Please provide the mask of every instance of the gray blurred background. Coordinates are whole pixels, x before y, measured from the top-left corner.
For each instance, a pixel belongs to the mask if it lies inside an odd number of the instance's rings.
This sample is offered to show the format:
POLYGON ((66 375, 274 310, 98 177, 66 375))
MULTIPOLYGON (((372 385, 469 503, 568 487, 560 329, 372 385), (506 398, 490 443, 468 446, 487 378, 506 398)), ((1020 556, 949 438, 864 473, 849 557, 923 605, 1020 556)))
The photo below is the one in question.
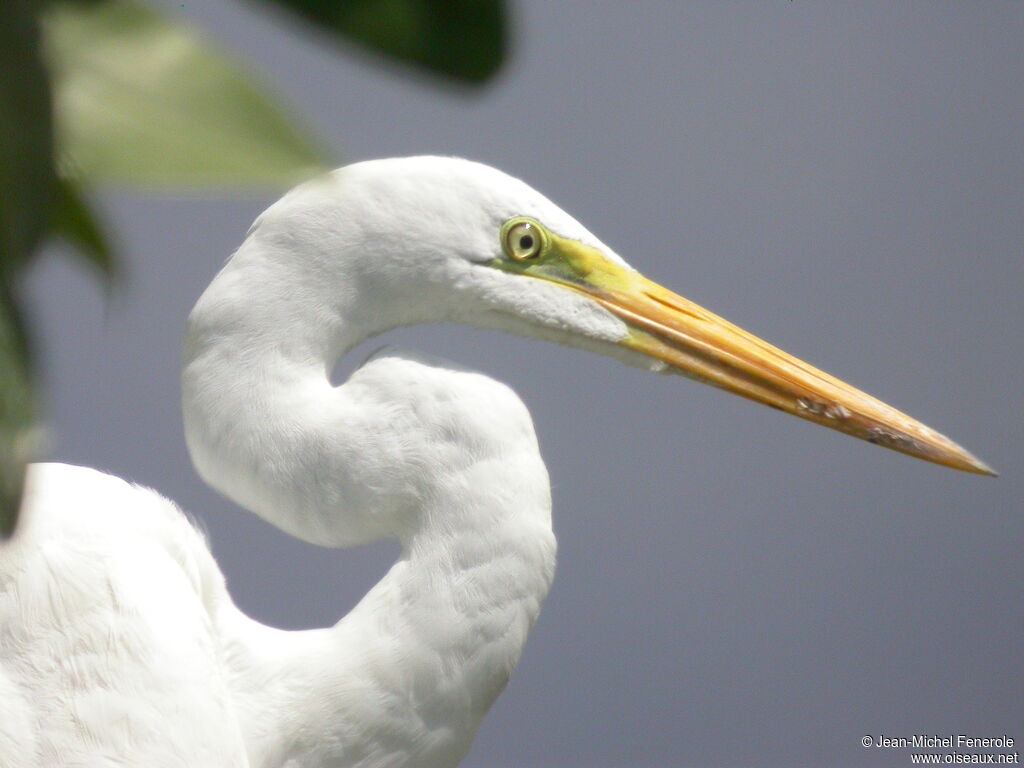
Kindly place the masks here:
MULTIPOLYGON (((166 3, 168 9, 196 21, 280 90, 348 160, 425 153, 464 155, 516 174, 549 196, 650 277, 923 420, 973 450, 1003 473, 998 480, 969 476, 908 459, 675 377, 658 377, 582 353, 476 330, 441 325, 392 333, 387 340, 465 362, 513 385, 532 410, 553 482, 561 560, 555 585, 513 681, 484 724, 467 767, 910 765, 910 750, 864 749, 862 735, 962 734, 1024 738, 1024 544, 1021 368, 1024 273, 1024 2, 753 3, 516 2, 514 4, 514 58, 494 85, 475 98, 413 81, 322 44, 285 20, 230 2, 166 3)), ((293 541, 206 489, 190 467, 179 422, 179 340, 190 305, 270 201, 170 201, 109 193, 104 209, 130 262, 128 286, 106 305, 97 284, 63 259, 46 259, 31 278, 31 299, 40 328, 55 459, 98 467, 156 488, 200 518, 240 606, 264 622, 294 628, 332 624, 386 571, 398 548, 326 551, 293 541)))

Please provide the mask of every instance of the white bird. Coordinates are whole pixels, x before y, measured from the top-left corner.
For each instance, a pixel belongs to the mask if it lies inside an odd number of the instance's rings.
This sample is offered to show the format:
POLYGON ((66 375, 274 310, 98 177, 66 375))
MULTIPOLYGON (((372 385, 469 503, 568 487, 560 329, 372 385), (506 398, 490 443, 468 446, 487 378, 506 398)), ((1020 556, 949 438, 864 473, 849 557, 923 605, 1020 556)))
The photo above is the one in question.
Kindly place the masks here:
POLYGON ((246 239, 199 300, 189 318, 184 352, 183 407, 189 451, 201 476, 226 496, 292 535, 326 547, 347 547, 390 537, 402 543, 401 557, 354 609, 331 628, 292 632, 262 626, 236 609, 204 540, 174 505, 156 493, 91 469, 52 464, 30 469, 20 529, 0 551, 0 762, 5 766, 390 766, 455 766, 467 752, 483 717, 509 679, 550 585, 556 563, 548 479, 527 409, 507 386, 451 363, 393 351, 375 356, 338 387, 329 378, 338 358, 363 340, 401 325, 446 321, 496 328, 591 350, 659 371, 678 372, 894 449, 963 470, 991 474, 983 463, 927 427, 755 338, 643 277, 566 213, 525 184, 489 167, 458 159, 425 157, 357 163, 300 186, 259 216, 246 239))

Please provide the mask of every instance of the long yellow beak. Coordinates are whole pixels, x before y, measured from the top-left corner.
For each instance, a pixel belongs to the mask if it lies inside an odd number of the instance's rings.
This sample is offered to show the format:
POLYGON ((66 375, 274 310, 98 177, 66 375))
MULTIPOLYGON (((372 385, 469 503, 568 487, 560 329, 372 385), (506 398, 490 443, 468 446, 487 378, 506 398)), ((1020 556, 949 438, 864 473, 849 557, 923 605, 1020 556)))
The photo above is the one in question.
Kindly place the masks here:
POLYGON ((631 330, 622 344, 666 363, 671 370, 810 421, 936 464, 978 474, 997 475, 990 467, 945 436, 867 394, 786 353, 677 294, 606 258, 599 250, 547 232, 552 241, 545 261, 522 270, 524 274, 552 281, 586 295, 625 322, 631 330))
POLYGON ((951 468, 986 475, 996 474, 989 466, 940 433, 858 389, 794 357, 678 295, 636 274, 627 290, 595 290, 591 296, 600 304, 621 318, 633 329, 623 344, 667 363, 672 369, 725 390, 872 443, 951 468))

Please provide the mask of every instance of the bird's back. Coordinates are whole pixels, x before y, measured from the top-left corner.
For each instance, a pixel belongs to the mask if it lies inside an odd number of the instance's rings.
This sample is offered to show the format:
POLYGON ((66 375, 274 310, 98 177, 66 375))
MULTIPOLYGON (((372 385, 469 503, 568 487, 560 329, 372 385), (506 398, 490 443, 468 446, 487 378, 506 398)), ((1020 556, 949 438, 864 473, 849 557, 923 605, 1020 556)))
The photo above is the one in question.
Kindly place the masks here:
POLYGON ((239 766, 248 764, 224 678, 216 616, 227 597, 222 578, 201 536, 173 504, 152 491, 94 470, 58 464, 34 465, 28 477, 22 526, 13 541, 0 546, 0 763, 11 768, 27 766, 239 766))

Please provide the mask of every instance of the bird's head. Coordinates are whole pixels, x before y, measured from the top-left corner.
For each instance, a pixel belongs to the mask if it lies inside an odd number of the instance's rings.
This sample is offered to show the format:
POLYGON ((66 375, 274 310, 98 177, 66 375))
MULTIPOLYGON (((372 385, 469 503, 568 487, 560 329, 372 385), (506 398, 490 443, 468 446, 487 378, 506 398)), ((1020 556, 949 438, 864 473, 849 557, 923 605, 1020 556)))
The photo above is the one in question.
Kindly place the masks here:
POLYGON ((941 434, 859 390, 795 358, 643 276, 573 218, 523 182, 487 166, 455 158, 421 157, 355 163, 295 191, 268 212, 269 220, 288 219, 287 237, 301 236, 303 216, 318 245, 300 250, 328 262, 345 254, 359 262, 347 274, 360 284, 351 292, 386 308, 387 325, 448 320, 501 329, 595 351, 662 372, 678 373, 813 422, 934 463, 978 474, 995 474, 987 465, 941 434))

